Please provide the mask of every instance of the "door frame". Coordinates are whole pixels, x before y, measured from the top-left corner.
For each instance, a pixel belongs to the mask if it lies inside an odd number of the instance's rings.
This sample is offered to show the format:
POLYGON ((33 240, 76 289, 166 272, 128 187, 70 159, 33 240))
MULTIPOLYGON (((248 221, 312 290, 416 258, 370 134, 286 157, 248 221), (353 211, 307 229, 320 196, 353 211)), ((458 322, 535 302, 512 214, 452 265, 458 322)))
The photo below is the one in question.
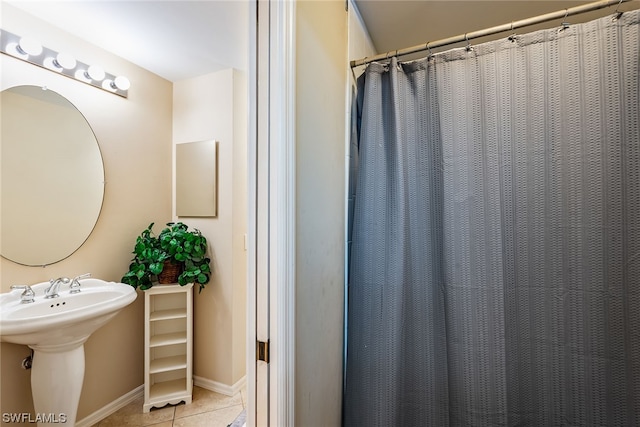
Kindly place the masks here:
POLYGON ((286 427, 295 425, 295 249, 296 214, 295 89, 295 0, 253 0, 250 4, 249 75, 248 192, 247 353, 247 427, 260 426, 286 427), (269 342, 269 362, 256 361, 256 340, 269 342))

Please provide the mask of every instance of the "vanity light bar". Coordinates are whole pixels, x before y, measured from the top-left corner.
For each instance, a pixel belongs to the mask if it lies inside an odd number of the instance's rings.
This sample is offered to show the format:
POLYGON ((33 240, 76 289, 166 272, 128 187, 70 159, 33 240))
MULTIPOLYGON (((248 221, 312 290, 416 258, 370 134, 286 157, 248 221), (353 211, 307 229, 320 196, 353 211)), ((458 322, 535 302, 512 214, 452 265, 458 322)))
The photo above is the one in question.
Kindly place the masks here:
POLYGON ((130 84, 129 80, 123 76, 116 76, 106 72, 99 66, 86 64, 76 60, 73 56, 46 48, 36 41, 27 37, 21 37, 0 28, 0 52, 65 76, 126 98, 130 84))

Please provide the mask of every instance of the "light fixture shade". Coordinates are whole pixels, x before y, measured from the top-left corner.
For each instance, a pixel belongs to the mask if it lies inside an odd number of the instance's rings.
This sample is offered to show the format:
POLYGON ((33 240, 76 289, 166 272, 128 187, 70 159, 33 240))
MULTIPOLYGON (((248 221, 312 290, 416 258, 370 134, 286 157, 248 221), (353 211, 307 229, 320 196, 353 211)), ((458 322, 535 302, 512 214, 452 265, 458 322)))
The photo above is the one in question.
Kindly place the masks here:
POLYGON ((86 72, 86 76, 91 79, 95 81, 102 81, 105 77, 105 72, 101 67, 94 65, 90 65, 92 66, 89 66, 86 72))
POLYGON ((61 68, 69 70, 74 69, 77 63, 76 59, 72 56, 68 54, 62 53, 58 53, 54 61, 54 65, 55 65, 61 68))
POLYGON ((26 54, 30 56, 38 56, 43 52, 43 48, 41 44, 36 40, 32 38, 28 37, 21 37, 18 46, 18 50, 22 53, 26 54))
POLYGON ((125 91, 129 89, 130 87, 130 82, 128 78, 124 76, 117 76, 114 81, 115 86, 119 89, 125 91))

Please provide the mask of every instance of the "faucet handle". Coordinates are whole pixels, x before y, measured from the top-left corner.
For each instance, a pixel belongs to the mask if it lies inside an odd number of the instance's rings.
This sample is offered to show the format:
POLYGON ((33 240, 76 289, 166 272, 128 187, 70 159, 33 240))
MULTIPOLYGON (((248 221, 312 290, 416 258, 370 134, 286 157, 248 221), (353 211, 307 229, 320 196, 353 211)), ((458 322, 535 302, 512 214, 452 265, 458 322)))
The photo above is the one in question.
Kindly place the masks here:
POLYGON ((21 289, 25 291, 21 294, 21 303, 24 304, 35 302, 35 293, 29 285, 14 285, 10 286, 11 290, 17 289, 21 289))
POLYGON ((70 291, 68 292, 72 294, 81 292, 79 280, 82 279, 86 278, 91 277, 91 273, 86 273, 81 275, 80 275, 72 279, 70 286, 70 291))

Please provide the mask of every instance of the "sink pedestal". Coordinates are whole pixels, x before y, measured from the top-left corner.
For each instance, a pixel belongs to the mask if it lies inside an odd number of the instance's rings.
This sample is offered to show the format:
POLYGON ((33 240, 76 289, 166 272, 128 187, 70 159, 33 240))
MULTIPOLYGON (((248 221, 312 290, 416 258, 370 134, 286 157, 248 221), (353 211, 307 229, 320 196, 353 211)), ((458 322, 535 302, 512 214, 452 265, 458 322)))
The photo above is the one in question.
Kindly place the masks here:
POLYGON ((35 414, 42 422, 38 422, 38 427, 49 426, 59 426, 64 425, 71 426, 75 424, 79 400, 82 388, 85 368, 84 342, 73 346, 55 347, 45 347, 31 346, 34 351, 31 373, 31 383, 35 414))

